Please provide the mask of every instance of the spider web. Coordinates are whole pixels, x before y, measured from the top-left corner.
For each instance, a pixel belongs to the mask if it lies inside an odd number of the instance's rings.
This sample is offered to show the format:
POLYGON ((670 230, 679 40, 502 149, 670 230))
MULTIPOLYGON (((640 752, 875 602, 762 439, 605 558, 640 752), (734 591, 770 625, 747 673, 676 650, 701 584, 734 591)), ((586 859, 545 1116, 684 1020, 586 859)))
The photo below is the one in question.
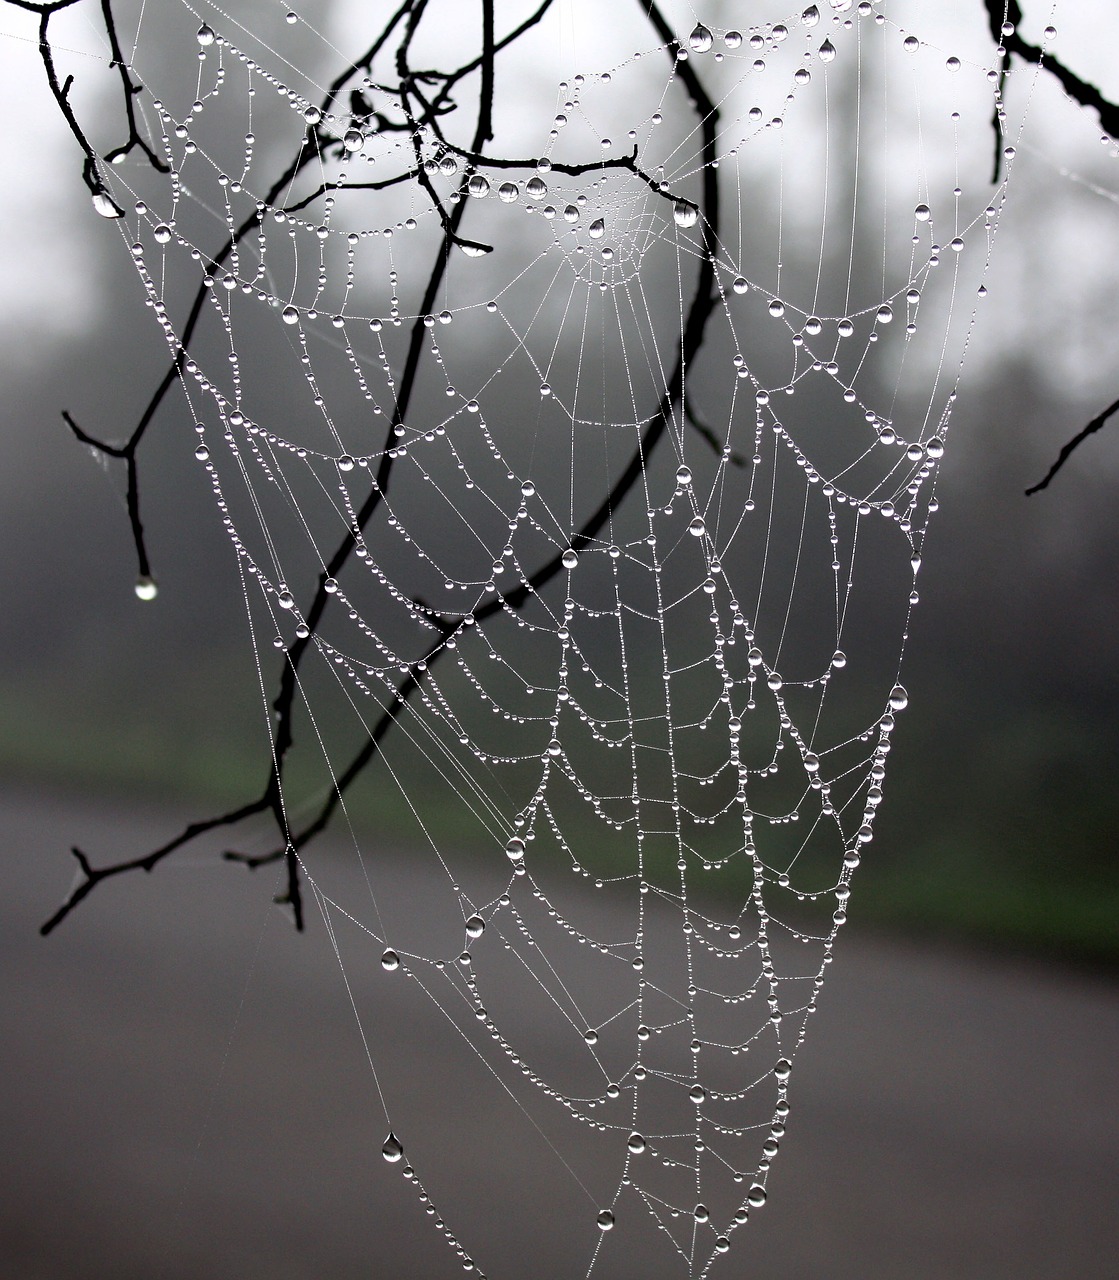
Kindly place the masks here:
POLYGON ((574 11, 527 28, 487 72, 478 21, 442 3, 339 15, 335 29, 279 7, 170 6, 139 21, 132 65, 146 87, 136 101, 170 175, 131 160, 104 171, 100 210, 118 221, 197 425, 192 447, 238 559, 270 726, 275 646, 300 713, 290 765, 284 726, 273 733, 286 859, 296 864, 335 946, 367 1046, 389 1164, 401 1170, 465 1267, 481 1271, 487 1230, 463 1187, 521 1133, 559 1172, 558 1211, 586 1226, 586 1274, 619 1274, 642 1240, 658 1240, 666 1274, 705 1276, 762 1206, 784 1134, 794 1069, 873 830, 897 716, 909 702, 899 674, 941 457, 1005 188, 988 184, 1000 76, 980 23, 906 4, 833 2, 802 11, 755 4, 740 32, 680 5, 660 28, 644 10, 589 20, 591 55, 565 48, 574 11), (473 1149, 460 1169, 419 1117, 397 1109, 390 1084, 397 1047, 376 1029, 385 985, 406 986, 444 1029, 438 1054, 462 1056, 464 1097, 490 1088, 510 1112, 491 1152, 473 1149), (309 838, 363 794, 408 816, 429 874, 421 897, 385 876, 367 839, 351 838, 367 891, 355 899, 309 838), (563 1037, 562 1052, 537 1053, 525 1010, 543 1003, 563 1037), (151 48, 196 48, 194 63, 144 75, 151 48), (330 79, 382 28, 387 38, 329 90, 330 79), (469 69, 398 80, 405 44, 412 67, 469 69), (595 1159, 577 1163, 571 1132, 593 1136, 595 1159), (183 325, 201 278, 206 286, 187 339, 183 325), (418 125, 416 103, 442 104, 418 125))

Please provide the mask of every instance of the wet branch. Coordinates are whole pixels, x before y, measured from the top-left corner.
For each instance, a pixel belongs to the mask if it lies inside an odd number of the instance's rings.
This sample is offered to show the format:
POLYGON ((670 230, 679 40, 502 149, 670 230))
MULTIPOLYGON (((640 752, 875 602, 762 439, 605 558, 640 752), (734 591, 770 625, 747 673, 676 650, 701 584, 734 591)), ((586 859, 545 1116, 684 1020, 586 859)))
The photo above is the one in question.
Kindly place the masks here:
POLYGON ((1119 400, 1116 401, 1094 418, 1062 447, 1058 456, 1042 480, 1023 491, 1027 497, 1047 487, 1051 481, 1064 465, 1075 450, 1087 438, 1103 427, 1107 420, 1119 411, 1119 400))

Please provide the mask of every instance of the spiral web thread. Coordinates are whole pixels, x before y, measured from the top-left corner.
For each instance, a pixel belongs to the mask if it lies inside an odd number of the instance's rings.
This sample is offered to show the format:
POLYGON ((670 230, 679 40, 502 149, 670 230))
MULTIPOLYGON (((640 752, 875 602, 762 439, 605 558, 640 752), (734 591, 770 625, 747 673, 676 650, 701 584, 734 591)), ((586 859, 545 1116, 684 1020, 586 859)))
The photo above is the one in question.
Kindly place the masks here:
MULTIPOLYGON (((556 72, 555 28, 541 22, 499 61, 489 165, 464 156, 481 70, 462 77, 442 134, 406 129, 391 59, 403 26, 322 115, 323 80, 346 58, 297 14, 167 6, 198 52, 197 76, 136 100, 171 176, 132 161, 105 170, 101 212, 115 215, 179 371, 197 433, 191 443, 239 562, 261 672, 302 641, 311 649, 297 676, 305 775, 283 785, 290 832, 324 780, 346 804, 361 790, 411 813, 430 874, 421 902, 384 882, 377 853, 353 838, 368 893, 356 900, 333 889, 334 863, 289 838, 333 942, 363 1028, 374 1027, 385 984, 407 987, 445 1023, 447 1042, 511 1107, 510 1134, 527 1133, 568 1184, 587 1227, 586 1274, 613 1274, 630 1238, 659 1239, 667 1274, 705 1276, 762 1204, 785 1128, 791 1077, 875 822, 896 717, 909 700, 898 679, 938 467, 1006 185, 988 184, 999 65, 971 13, 940 18, 966 48, 946 48, 919 5, 833 1, 804 11, 752 4, 753 25, 731 32, 691 10, 666 11, 678 48, 636 9, 600 31, 592 66, 556 72), (532 1001, 549 1007, 563 1050, 556 1059, 535 1052, 520 1009, 532 1001), (434 198, 462 218, 432 304, 421 305, 444 236, 434 198), (276 158, 314 136, 315 160, 272 195, 276 158), (202 275, 208 285, 198 330, 184 351, 180 319, 202 275), (346 775, 355 729, 376 747, 353 779, 346 775), (597 1154, 580 1166, 568 1140, 581 1129, 597 1154), (705 117, 687 76, 697 77, 719 114, 705 117), (311 620, 309 583, 329 597, 311 620), (234 242, 223 262, 208 257, 224 236, 234 242)), ((388 1162, 403 1172, 467 1269, 483 1267, 452 1229, 454 1186, 398 1113, 367 1030, 388 1162)), ((430 66, 459 66, 480 41, 476 20, 431 3, 415 38, 430 66)), ((155 17, 146 14, 131 63, 141 79, 155 17)))

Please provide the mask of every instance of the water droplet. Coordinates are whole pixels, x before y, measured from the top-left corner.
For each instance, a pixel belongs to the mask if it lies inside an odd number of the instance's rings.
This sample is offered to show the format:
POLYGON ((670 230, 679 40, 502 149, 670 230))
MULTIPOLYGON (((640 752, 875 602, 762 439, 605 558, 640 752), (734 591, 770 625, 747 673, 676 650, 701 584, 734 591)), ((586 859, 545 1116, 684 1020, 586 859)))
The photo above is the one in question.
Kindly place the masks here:
POLYGON ((518 185, 512 182, 503 182, 498 190, 499 197, 503 202, 510 203, 517 201, 520 193, 518 185))
POLYGON ((470 242, 459 242, 459 248, 465 256, 473 258, 479 258, 484 256, 491 252, 490 247, 470 242))
POLYGON ((832 657, 831 662, 832 668, 841 669, 845 667, 847 663, 847 658, 845 653, 840 650, 836 650, 832 657))
POLYGON ((888 304, 884 304, 878 308, 877 315, 877 321, 882 324, 887 324, 893 321, 893 310, 888 304))
POLYGON ((905 688, 899 684, 893 687, 890 693, 888 702, 890 707, 893 711, 900 711, 905 709, 908 705, 909 700, 907 692, 905 688))
POLYGON ((830 39, 825 39, 819 48, 818 55, 822 62, 828 63, 834 60, 836 56, 836 50, 830 39))
POLYGON ((690 34, 689 43, 692 50, 697 53, 706 53, 713 45, 713 34, 704 24, 697 24, 690 34))
POLYGON ((958 72, 961 66, 960 59, 954 56, 950 56, 946 61, 946 69, 950 72, 958 72))
POLYGON ((93 193, 92 200, 93 208, 98 215, 107 219, 116 219, 124 216, 124 211, 104 190, 93 193))
POLYGON ((747 1199, 750 1206, 756 1208, 760 1208, 766 1203, 767 1195, 765 1188, 759 1184, 755 1184, 751 1186, 747 1199))
POLYGON ((683 465, 677 469, 676 476, 677 485, 684 486, 689 485, 692 480, 692 473, 690 467, 683 465))
POLYGON ((689 1095, 692 1102, 697 1105, 701 1104, 706 1100, 707 1094, 705 1089, 699 1085, 694 1085, 690 1091, 689 1095))
POLYGON ((483 174, 475 173, 470 178, 468 184, 468 191, 471 196, 477 198, 483 198, 487 196, 490 189, 490 184, 487 178, 483 174))
POLYGON ((1043 36, 1044 40, 1051 41, 1056 38, 1057 32, 1056 28, 1051 25, 1044 27, 1043 36))
POLYGON ((604 220, 600 218, 593 221, 588 228, 588 233, 592 239, 601 239, 605 233, 605 224, 604 220))
POLYGON ((592 1029, 586 1029, 583 1036, 585 1043, 592 1046, 598 1043, 598 1034, 596 1030, 592 1029))
POLYGON ((517 863, 523 861, 525 853, 525 841, 519 837, 513 837, 507 842, 506 849, 506 853, 510 861, 517 863))
POLYGON ((466 934, 470 937, 475 939, 481 936, 485 929, 485 922, 481 916, 475 914, 466 920, 465 925, 466 934))
POLYGON ((915 35, 907 35, 903 42, 903 47, 907 52, 914 53, 920 48, 920 41, 915 35))
POLYGON ((806 85, 811 82, 811 73, 806 67, 800 67, 794 73, 794 81, 797 85, 802 86, 806 85))
POLYGON ((194 455, 199 462, 204 462, 208 460, 210 456, 209 448, 204 444, 200 444, 196 449, 194 455))
POLYGON ((603 1210, 598 1214, 597 1221, 599 1228, 603 1231, 607 1231, 613 1228, 615 1224, 615 1215, 609 1210, 603 1210))
POLYGON ((299 311, 293 306, 289 305, 282 310, 282 318, 285 324, 293 325, 297 323, 299 319, 299 311))
POLYGON ((775 1064, 773 1070, 774 1075, 778 1081, 783 1082, 787 1080, 791 1073, 791 1062, 786 1058, 781 1058, 775 1064))
POLYGON ((682 199, 675 201, 673 215, 676 225, 682 228, 689 228, 697 224, 699 213, 697 206, 688 201, 682 199))
POLYGON ((154 578, 148 575, 141 575, 135 583, 134 590, 138 599, 147 602, 155 599, 158 593, 158 588, 154 578))
POLYGON ((216 38, 214 30, 207 24, 203 23, 198 29, 196 38, 199 45, 204 47, 212 45, 216 38))
POLYGON ((926 443, 926 452, 929 457, 935 459, 943 456, 945 447, 943 440, 939 437, 934 436, 926 443))
POLYGON ((569 223, 575 223, 579 221, 581 215, 578 207, 569 203, 565 208, 563 212, 564 219, 569 223))
POLYGON ((769 314, 774 318, 781 318, 784 314, 785 308, 783 302, 778 299, 774 299, 769 302, 768 308, 769 314))
POLYGON ((749 286, 745 278, 738 276, 733 282, 732 288, 734 293, 738 295, 742 295, 748 292, 749 286))
POLYGON ((394 971, 400 967, 400 959, 397 953, 391 949, 386 949, 383 953, 381 959, 381 965, 384 970, 389 972, 394 971))
POLYGON ((455 174, 458 169, 458 162, 455 156, 446 153, 439 161, 439 168, 444 175, 450 176, 455 174))
POLYGON ((811 752, 805 755, 803 762, 805 769, 809 772, 818 772, 820 768, 820 762, 818 756, 811 752))
POLYGON ((710 1211, 706 1205, 700 1203, 695 1206, 694 1213, 695 1221, 703 1223, 709 1221, 710 1217, 710 1211))
POLYGON ((570 570, 575 568, 578 563, 578 556, 577 552, 569 548, 562 554, 562 563, 564 567, 570 570))
POLYGON ((526 184, 525 189, 527 194, 534 199, 539 199, 546 195, 548 189, 546 184, 538 175, 534 175, 526 184))
POLYGON ((382 1154, 385 1160, 391 1163, 397 1162, 403 1157, 404 1151, 403 1147, 391 1129, 382 1147, 382 1154))
POLYGON ((690 523, 688 527, 689 533, 696 537, 700 537, 705 533, 706 529, 705 523, 702 518, 696 517, 690 523))
POLYGON ((562 751, 561 745, 558 739, 552 738, 549 742, 547 748, 547 755, 554 757, 558 757, 562 751))
POLYGON ((841 338, 846 338, 851 336, 854 331, 854 325, 850 319, 845 318, 840 320, 837 326, 837 332, 841 338))
POLYGON ((161 223, 154 228, 153 237, 157 243, 164 244, 168 243, 172 237, 172 232, 170 227, 166 224, 161 223))
POLYGON ((635 1154, 641 1154, 646 1150, 647 1146, 646 1139, 640 1133, 632 1132, 627 1143, 627 1147, 630 1153, 635 1154))
POLYGON ((723 41, 727 48, 736 49, 741 46, 743 38, 741 32, 734 30, 728 30, 723 37, 723 41))
POLYGON ((809 316, 806 320, 804 328, 806 333, 811 336, 816 336, 822 331, 822 322, 817 316, 809 316))
POLYGON ((818 24, 821 17, 819 9, 816 5, 812 5, 804 10, 801 16, 801 21, 804 26, 808 27, 812 27, 818 24))
POLYGON ((953 251, 958 253, 962 251, 964 247, 964 243, 963 239, 959 237, 954 237, 950 243, 950 247, 953 251))
POLYGON ((917 221, 922 222, 928 222, 931 216, 931 211, 928 205, 924 203, 920 203, 915 207, 914 214, 917 221))
POLYGON ((312 105, 304 109, 303 113, 303 117, 306 123, 311 124, 317 124, 321 119, 321 112, 316 106, 312 105))
POLYGON ((717 1252, 722 1253, 729 1251, 730 1247, 730 1242, 727 1236, 718 1236, 715 1247, 717 1252))
POLYGON ((353 470, 356 462, 352 456, 345 454, 337 458, 337 465, 340 471, 344 472, 348 472, 353 470))

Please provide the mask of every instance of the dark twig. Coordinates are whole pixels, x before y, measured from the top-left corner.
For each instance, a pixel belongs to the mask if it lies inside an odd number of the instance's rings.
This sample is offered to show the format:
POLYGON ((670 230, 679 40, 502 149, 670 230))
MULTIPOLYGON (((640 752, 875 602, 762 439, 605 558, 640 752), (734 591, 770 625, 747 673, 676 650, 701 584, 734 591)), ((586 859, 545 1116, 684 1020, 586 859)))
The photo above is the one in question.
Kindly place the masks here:
POLYGON ((1027 496, 1046 488, 1074 451, 1084 440, 1102 428, 1108 419, 1119 411, 1119 400, 1116 401, 1094 418, 1080 431, 1062 447, 1058 456, 1043 479, 1024 491, 1027 496))

